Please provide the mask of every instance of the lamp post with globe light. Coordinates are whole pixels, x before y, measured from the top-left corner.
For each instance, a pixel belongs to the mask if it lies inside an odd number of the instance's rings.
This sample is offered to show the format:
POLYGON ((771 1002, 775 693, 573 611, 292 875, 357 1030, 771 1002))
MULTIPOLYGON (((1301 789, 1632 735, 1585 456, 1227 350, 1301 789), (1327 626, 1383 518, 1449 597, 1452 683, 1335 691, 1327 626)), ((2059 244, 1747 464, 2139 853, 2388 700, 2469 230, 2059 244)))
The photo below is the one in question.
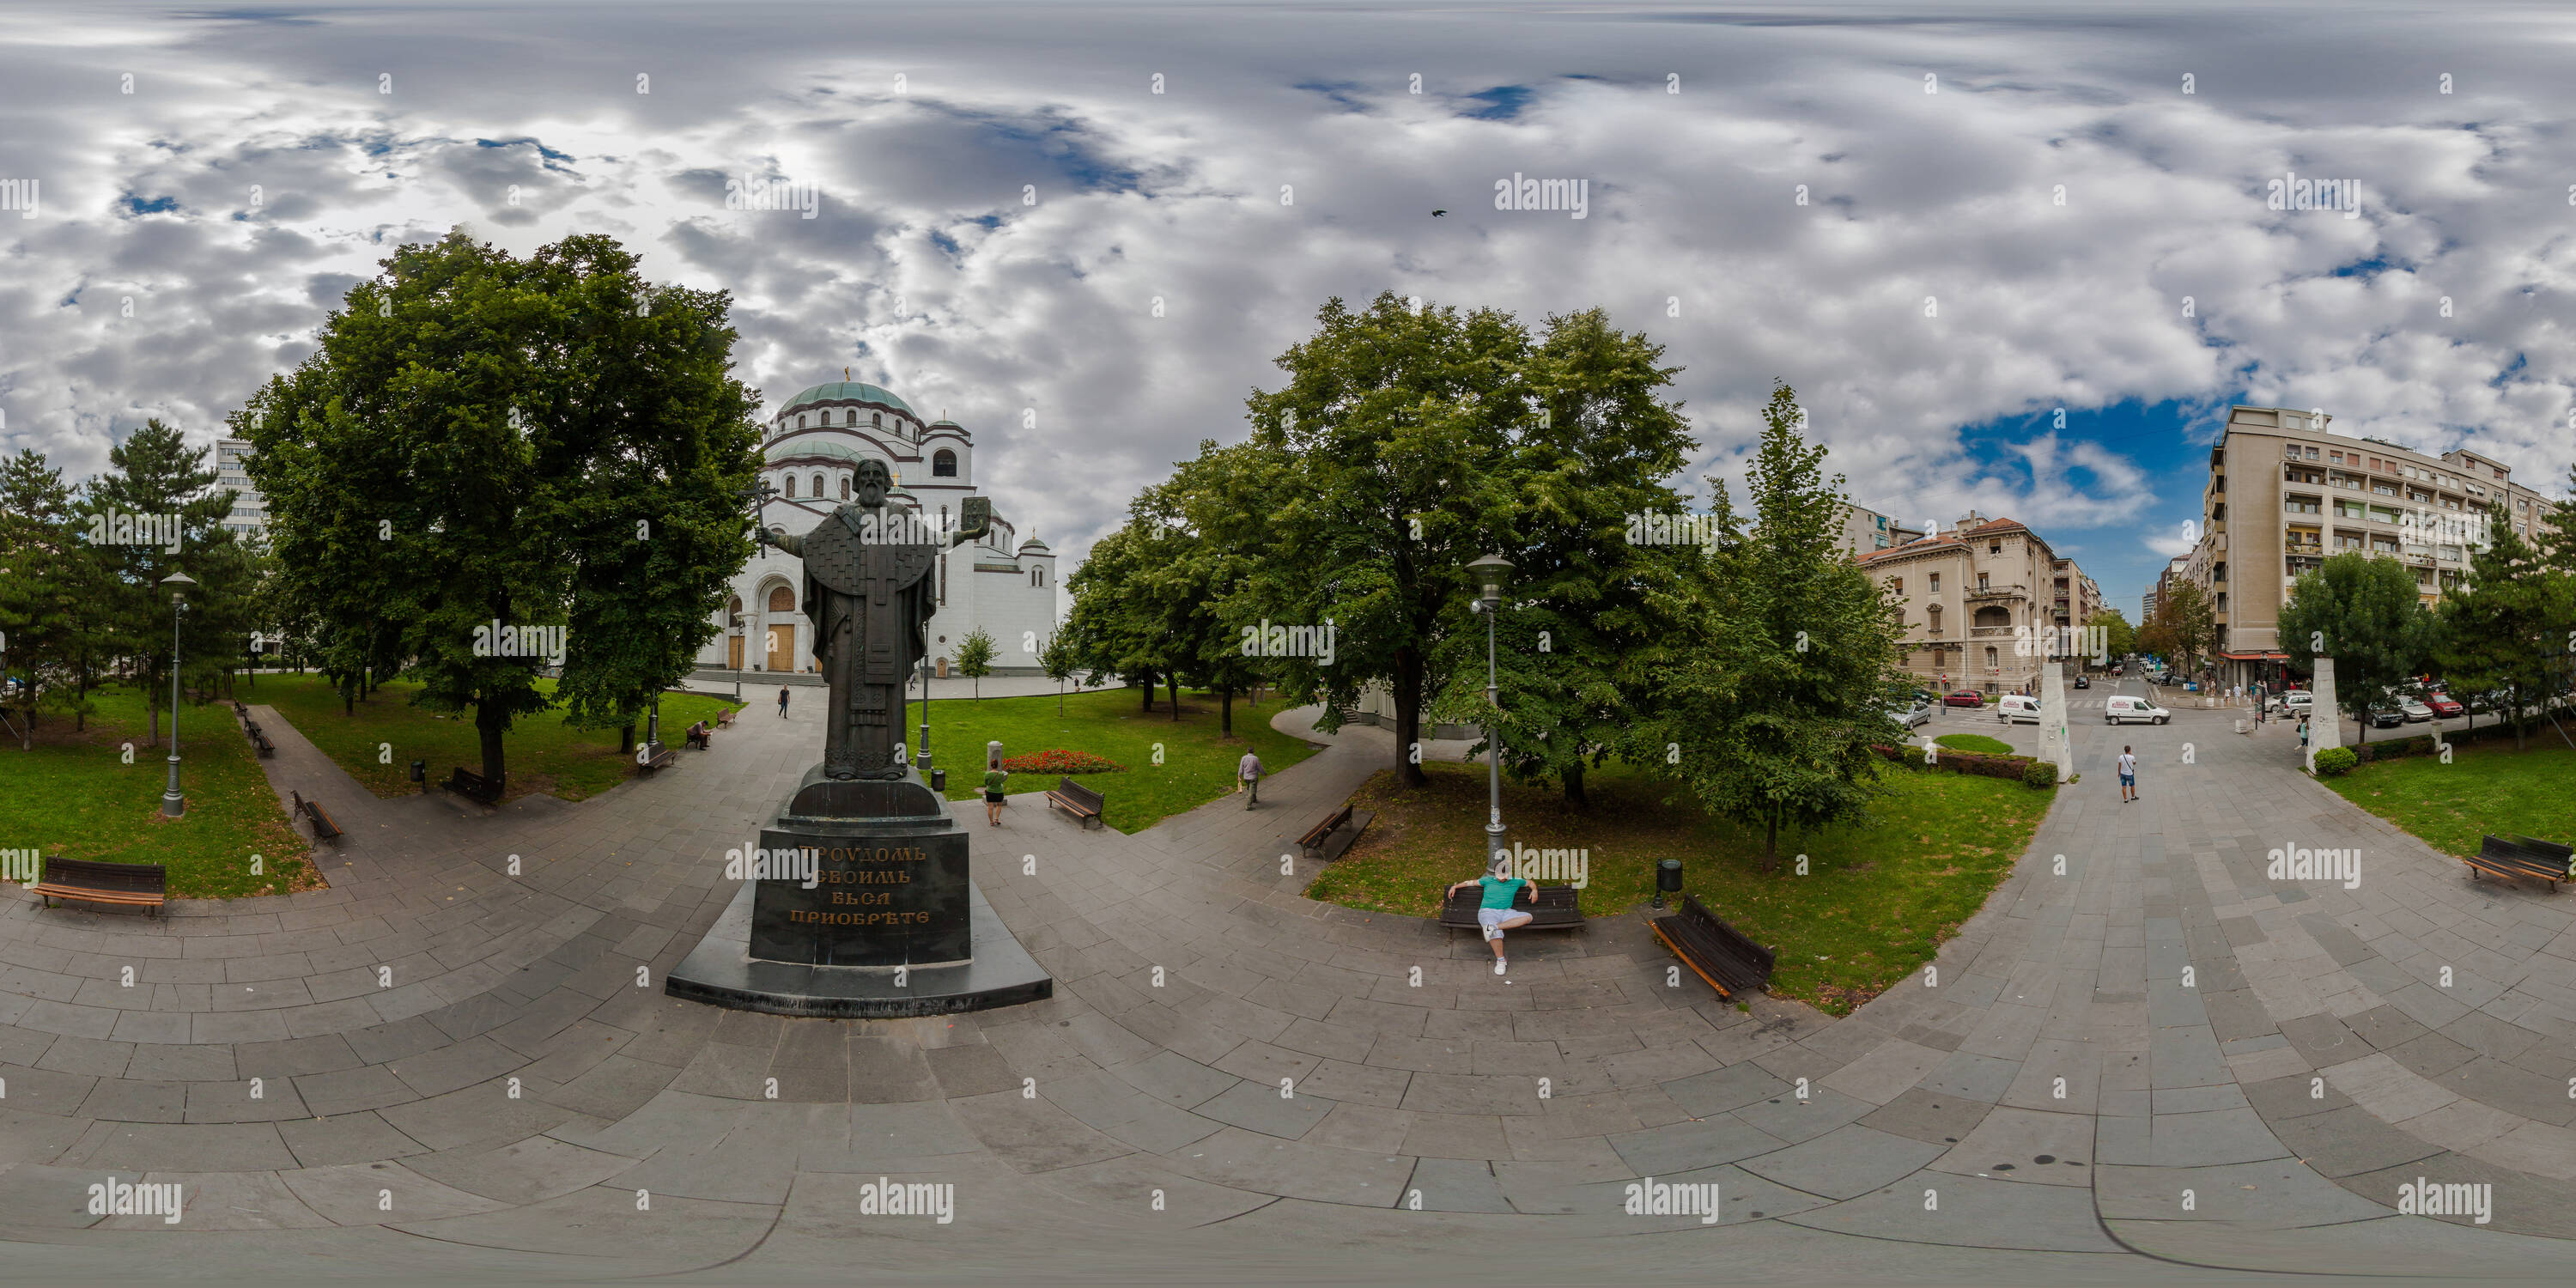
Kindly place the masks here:
POLYGON ((1500 741, 1499 724, 1499 694, 1496 667, 1496 623, 1502 603, 1502 589, 1513 566, 1497 554, 1486 554, 1466 565, 1480 590, 1470 609, 1484 614, 1488 625, 1488 682, 1485 693, 1492 713, 1487 724, 1487 752, 1489 764, 1489 819, 1486 828, 1486 866, 1490 869, 1496 855, 1510 855, 1510 844, 1500 809, 1499 782, 1500 741))
POLYGON ((173 612, 173 644, 171 660, 171 683, 170 748, 167 760, 168 776, 161 811, 165 816, 176 818, 184 815, 185 802, 180 789, 180 756, 178 748, 178 731, 180 696, 180 677, 179 628, 186 590, 198 583, 181 572, 174 572, 159 582, 170 590, 173 612))

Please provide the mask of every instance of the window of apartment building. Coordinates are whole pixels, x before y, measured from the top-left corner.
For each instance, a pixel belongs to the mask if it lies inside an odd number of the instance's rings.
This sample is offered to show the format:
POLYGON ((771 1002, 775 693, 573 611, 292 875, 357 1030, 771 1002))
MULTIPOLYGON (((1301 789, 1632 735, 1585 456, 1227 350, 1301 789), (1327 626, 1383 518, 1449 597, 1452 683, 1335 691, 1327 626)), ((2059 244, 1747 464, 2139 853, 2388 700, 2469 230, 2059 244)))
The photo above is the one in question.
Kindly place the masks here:
POLYGON ((2339 499, 2334 504, 2334 513, 2337 518, 2366 518, 2367 506, 2357 501, 2347 501, 2339 499))
POLYGON ((2364 548, 2364 540, 2360 535, 2338 533, 2337 538, 2338 549, 2358 551, 2364 548))
POLYGON ((2329 457, 2331 463, 2339 464, 2344 462, 2345 458, 2344 453, 2338 450, 2330 452, 2329 457))
POLYGON ((2298 459, 2301 455, 2300 445, 2294 444, 2285 444, 2285 456, 2290 459, 2298 459))
POLYGON ((2393 538, 2374 536, 2372 540, 2372 553, 2393 555, 2398 553, 2398 544, 2393 538))
POLYGON ((2000 541, 1990 543, 1989 550, 1990 555, 2000 555, 2002 548, 2000 541))
POLYGON ((2285 513, 2319 514, 2322 508, 2319 498, 2293 495, 2285 498, 2285 513))
POLYGON ((1901 596, 1904 592, 1904 579, 1900 577, 1891 578, 1889 585, 1892 592, 1901 596))
POLYGON ((2320 459, 2320 449, 2315 446, 2306 446, 2304 456, 2307 460, 2316 460, 2320 459))
POLYGON ((1941 578, 1938 572, 1929 573, 1929 592, 1938 594, 1941 588, 1941 578))
POLYGON ((2372 482, 2371 491, 2375 494, 2393 497, 2398 496, 2399 492, 2395 485, 2381 482, 2372 482))
POLYGON ((1989 574, 1980 571, 1977 575, 1977 587, 1980 592, 1986 591, 1989 587, 1989 574))
POLYGON ((2221 591, 2214 596, 2214 612, 2222 614, 2227 613, 2227 592, 2221 591))

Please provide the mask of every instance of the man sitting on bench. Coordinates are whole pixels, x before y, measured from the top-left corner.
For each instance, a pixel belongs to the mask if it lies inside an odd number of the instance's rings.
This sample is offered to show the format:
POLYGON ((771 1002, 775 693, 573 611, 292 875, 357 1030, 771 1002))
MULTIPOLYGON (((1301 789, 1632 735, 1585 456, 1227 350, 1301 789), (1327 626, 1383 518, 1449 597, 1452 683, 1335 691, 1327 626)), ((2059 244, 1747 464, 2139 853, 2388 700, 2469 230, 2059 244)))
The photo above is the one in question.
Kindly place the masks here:
POLYGON ((711 733, 703 719, 688 728, 685 733, 685 741, 690 745, 700 750, 709 750, 711 745, 711 733))
POLYGON ((1448 888, 1451 894, 1475 885, 1483 887, 1478 922, 1495 955, 1494 974, 1503 975, 1507 967, 1502 932, 1531 922, 1534 914, 1513 908, 1515 897, 1529 882, 1524 879, 1510 877, 1511 860, 1498 853, 1492 860, 1487 876, 1474 880, 1457 882, 1448 888))

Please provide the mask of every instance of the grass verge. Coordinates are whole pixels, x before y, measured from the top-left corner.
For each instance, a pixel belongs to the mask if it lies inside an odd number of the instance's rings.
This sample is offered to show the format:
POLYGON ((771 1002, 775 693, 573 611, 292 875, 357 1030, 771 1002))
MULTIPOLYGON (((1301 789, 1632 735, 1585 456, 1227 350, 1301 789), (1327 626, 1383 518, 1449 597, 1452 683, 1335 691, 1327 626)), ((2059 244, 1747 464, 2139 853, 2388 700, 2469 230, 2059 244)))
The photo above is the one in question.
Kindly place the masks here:
MULTIPOLYGON (((1913 972, 1979 908, 2024 850, 2055 794, 2016 781, 1888 767, 1881 771, 1894 793, 1878 803, 1871 822, 1783 840, 1779 871, 1761 872, 1761 833, 1708 816, 1661 781, 1615 765, 1588 779, 1589 809, 1575 814, 1556 791, 1505 784, 1504 810, 1516 844, 1587 851, 1588 883, 1578 900, 1587 917, 1621 913, 1650 901, 1656 860, 1683 859, 1686 890, 1743 932, 1778 951, 1771 991, 1843 1015, 1913 972)), ((1369 779, 1352 803, 1380 811, 1368 834, 1308 887, 1309 898, 1412 916, 1434 916, 1443 887, 1481 871, 1487 786, 1481 766, 1424 764, 1431 786, 1419 792, 1399 789, 1390 770, 1369 779)))
POLYGON ((2443 853, 2460 857, 2477 853, 2484 833, 2525 835, 2561 843, 2576 842, 2576 751, 2563 746, 2515 752, 2508 744, 2459 743, 2448 766, 2432 755, 2362 763, 2346 775, 2319 780, 2359 807, 2393 823, 2443 853))
MULTIPOLYGON (((237 689, 242 702, 271 705, 323 753, 380 799, 432 790, 456 766, 481 769, 480 739, 469 710, 450 717, 411 705, 419 685, 402 681, 388 682, 346 714, 339 693, 318 675, 262 674, 237 689), (410 783, 408 765, 415 758, 426 761, 427 784, 410 783)), ((504 737, 507 788, 504 800, 542 792, 569 801, 585 799, 613 787, 639 771, 630 753, 619 752, 620 730, 578 730, 565 725, 560 709, 518 718, 504 737)), ((730 700, 694 694, 666 694, 660 703, 663 743, 679 747, 682 731, 699 718, 713 721, 730 700)))
MULTIPOLYGON (((980 799, 984 746, 999 740, 1007 758, 1053 749, 1093 752, 1121 765, 1121 771, 1073 775, 1074 780, 1105 795, 1104 824, 1130 834, 1232 792, 1235 769, 1245 749, 1256 751, 1268 773, 1277 773, 1313 754, 1311 745, 1273 730, 1268 721, 1287 703, 1272 697, 1256 705, 1238 697, 1234 704, 1232 736, 1219 734, 1219 704, 1212 695, 1185 689, 1178 722, 1163 695, 1148 714, 1136 689, 1114 688, 1065 695, 1060 717, 1057 695, 988 699, 939 699, 932 703, 930 747, 936 764, 947 769, 949 800, 980 799)), ((1058 775, 1014 773, 1005 788, 1008 793, 1039 792, 1056 787, 1058 775)), ((980 816, 961 810, 972 825, 981 825, 980 816)))
POLYGON ((173 898, 236 898, 318 888, 325 883, 309 860, 310 844, 292 825, 231 710, 221 705, 183 706, 180 725, 181 781, 187 813, 175 820, 159 813, 167 775, 167 742, 150 745, 144 696, 128 687, 92 691, 97 709, 81 732, 62 719, 49 719, 36 730, 32 751, 21 751, 13 737, 0 745, 0 848, 35 850, 45 855, 105 862, 164 864, 170 893, 173 898))

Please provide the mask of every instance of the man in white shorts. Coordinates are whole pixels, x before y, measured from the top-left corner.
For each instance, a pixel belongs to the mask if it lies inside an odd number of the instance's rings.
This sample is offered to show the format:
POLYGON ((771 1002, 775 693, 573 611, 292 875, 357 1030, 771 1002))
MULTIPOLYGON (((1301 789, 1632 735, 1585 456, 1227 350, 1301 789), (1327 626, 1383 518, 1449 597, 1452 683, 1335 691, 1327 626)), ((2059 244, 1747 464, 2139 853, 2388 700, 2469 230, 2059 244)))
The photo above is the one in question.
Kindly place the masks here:
POLYGON ((1487 876, 1475 880, 1458 882, 1449 888, 1450 894, 1472 887, 1481 887, 1482 895, 1478 918, 1479 925, 1495 956, 1495 974, 1503 975, 1507 967, 1502 932, 1531 922, 1534 914, 1514 908, 1513 903, 1521 888, 1530 885, 1527 880, 1508 876, 1511 865, 1509 858, 1498 854, 1491 862, 1487 876))

